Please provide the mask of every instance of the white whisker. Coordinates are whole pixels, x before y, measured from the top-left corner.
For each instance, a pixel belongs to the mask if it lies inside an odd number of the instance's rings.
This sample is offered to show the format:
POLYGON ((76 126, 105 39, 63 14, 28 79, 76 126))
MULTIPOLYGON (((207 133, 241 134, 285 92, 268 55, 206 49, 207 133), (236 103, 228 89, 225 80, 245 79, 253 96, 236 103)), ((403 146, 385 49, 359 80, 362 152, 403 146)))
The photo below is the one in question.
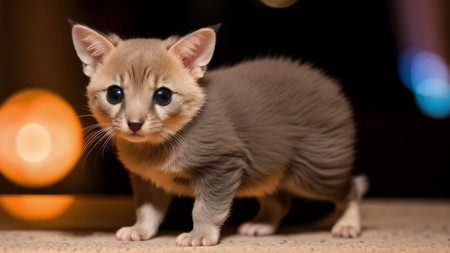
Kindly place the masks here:
POLYGON ((113 147, 114 142, 113 140, 116 133, 109 124, 101 124, 99 123, 88 126, 83 129, 86 135, 83 144, 82 153, 83 157, 81 165, 83 170, 88 158, 97 147, 101 147, 99 151, 95 156, 94 162, 95 164, 98 157, 99 152, 103 152, 102 153, 104 157, 108 147, 113 147))
POLYGON ((103 157, 105 157, 107 151, 110 149, 112 150, 114 146, 115 131, 112 129, 108 129, 106 133, 105 131, 105 136, 107 136, 107 137, 103 142, 102 146, 101 147, 103 157))
POLYGON ((81 115, 78 115, 78 118, 83 118, 90 117, 94 118, 95 116, 92 114, 85 114, 81 115))

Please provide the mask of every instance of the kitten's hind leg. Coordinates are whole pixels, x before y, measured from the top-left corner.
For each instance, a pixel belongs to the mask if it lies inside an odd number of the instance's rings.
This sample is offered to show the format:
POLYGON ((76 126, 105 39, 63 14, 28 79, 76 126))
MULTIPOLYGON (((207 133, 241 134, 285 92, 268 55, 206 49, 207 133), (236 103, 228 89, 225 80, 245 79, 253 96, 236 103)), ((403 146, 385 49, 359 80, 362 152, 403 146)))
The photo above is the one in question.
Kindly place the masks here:
POLYGON ((291 205, 291 197, 287 195, 283 195, 279 193, 271 196, 266 197, 258 198, 258 200, 260 207, 259 211, 254 219, 241 225, 238 230, 239 233, 244 235, 257 236, 267 235, 275 233, 283 218, 285 217, 289 210, 291 205))
POLYGON ((338 237, 350 238, 354 238, 359 236, 361 232, 361 227, 360 202, 363 195, 367 189, 367 182, 365 177, 354 177, 353 190, 350 197, 350 201, 345 205, 337 204, 337 209, 343 211, 341 210, 345 209, 342 215, 332 228, 332 235, 338 237))
POLYGON ((332 229, 332 235, 336 237, 355 238, 359 236, 361 232, 361 222, 359 204, 357 201, 353 200, 346 205, 346 208, 343 214, 335 224, 332 229))
POLYGON ((117 239, 127 241, 135 241, 148 240, 156 234, 160 225, 164 218, 171 201, 170 195, 169 195, 162 190, 154 186, 152 182, 147 181, 136 175, 131 174, 131 178, 136 205, 136 222, 133 226, 123 227, 116 232, 117 239))

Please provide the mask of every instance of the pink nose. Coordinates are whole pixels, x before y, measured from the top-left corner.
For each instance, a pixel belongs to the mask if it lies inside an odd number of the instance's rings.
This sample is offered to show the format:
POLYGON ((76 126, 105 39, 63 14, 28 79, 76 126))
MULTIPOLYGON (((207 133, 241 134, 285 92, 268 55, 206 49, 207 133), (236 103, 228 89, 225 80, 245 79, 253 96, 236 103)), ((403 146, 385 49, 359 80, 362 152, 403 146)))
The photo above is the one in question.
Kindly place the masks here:
POLYGON ((128 125, 130 130, 134 132, 136 132, 140 130, 143 124, 143 122, 141 121, 128 121, 128 125))

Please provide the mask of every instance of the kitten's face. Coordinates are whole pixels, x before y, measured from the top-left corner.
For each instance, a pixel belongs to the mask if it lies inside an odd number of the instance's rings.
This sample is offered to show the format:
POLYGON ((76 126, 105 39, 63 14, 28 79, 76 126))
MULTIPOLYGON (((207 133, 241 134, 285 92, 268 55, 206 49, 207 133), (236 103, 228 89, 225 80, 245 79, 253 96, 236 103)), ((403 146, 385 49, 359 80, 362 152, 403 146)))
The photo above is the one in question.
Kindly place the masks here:
POLYGON ((121 41, 113 51, 104 59, 103 63, 91 77, 91 81, 87 88, 90 109, 96 118, 106 130, 112 132, 116 137, 125 139, 131 142, 144 142, 159 143, 173 135, 183 128, 198 112, 204 101, 204 94, 196 81, 183 66, 176 57, 169 53, 167 42, 154 39, 138 39, 121 41))
POLYGON ((215 30, 208 28, 200 29, 183 37, 171 37, 165 40, 155 39, 142 39, 122 40, 116 35, 105 36, 88 27, 81 25, 74 25, 72 29, 72 36, 75 49, 80 59, 83 63, 83 72, 90 77, 90 82, 87 88, 89 107, 97 120, 108 134, 133 142, 161 143, 177 133, 197 114, 204 102, 204 94, 196 81, 204 75, 206 65, 211 60, 215 45, 215 30))

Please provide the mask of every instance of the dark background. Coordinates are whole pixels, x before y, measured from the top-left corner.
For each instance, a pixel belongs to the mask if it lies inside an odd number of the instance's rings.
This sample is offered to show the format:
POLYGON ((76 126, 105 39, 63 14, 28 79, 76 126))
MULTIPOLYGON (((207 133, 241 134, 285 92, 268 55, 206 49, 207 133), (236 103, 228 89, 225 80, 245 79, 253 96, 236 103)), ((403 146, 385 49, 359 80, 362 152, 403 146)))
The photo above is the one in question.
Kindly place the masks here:
MULTIPOLYGON (((450 119, 432 119, 420 111, 415 103, 413 94, 400 82, 397 70, 398 44, 393 22, 393 13, 389 1, 377 0, 372 1, 350 0, 343 1, 327 0, 299 0, 295 5, 285 9, 270 8, 255 0, 200 0, 178 1, 173 0, 140 2, 134 1, 90 1, 86 0, 68 1, 51 0, 33 1, 20 0, 14 1, 0 0, 0 103, 19 89, 30 87, 40 87, 53 90, 68 100, 80 115, 88 113, 84 93, 88 80, 82 73, 81 65, 73 49, 67 17, 103 32, 115 32, 123 38, 144 37, 165 37, 175 34, 184 34, 202 27, 222 23, 218 36, 217 46, 210 68, 232 64, 245 59, 266 55, 285 55, 313 64, 341 82, 353 105, 358 129, 357 158, 354 172, 367 174, 371 184, 367 197, 401 198, 450 198, 450 119)), ((52 186, 39 189, 29 189, 16 186, 0 176, 0 194, 11 193, 51 193, 127 195, 131 193, 127 174, 117 161, 112 149, 105 153, 96 150, 84 155, 77 166, 66 178, 52 186)), ((84 127, 94 123, 92 119, 81 118, 84 127)), ((304 217, 317 215, 313 211, 302 210, 304 217)), ((180 199, 180 206, 191 200, 180 199)))

